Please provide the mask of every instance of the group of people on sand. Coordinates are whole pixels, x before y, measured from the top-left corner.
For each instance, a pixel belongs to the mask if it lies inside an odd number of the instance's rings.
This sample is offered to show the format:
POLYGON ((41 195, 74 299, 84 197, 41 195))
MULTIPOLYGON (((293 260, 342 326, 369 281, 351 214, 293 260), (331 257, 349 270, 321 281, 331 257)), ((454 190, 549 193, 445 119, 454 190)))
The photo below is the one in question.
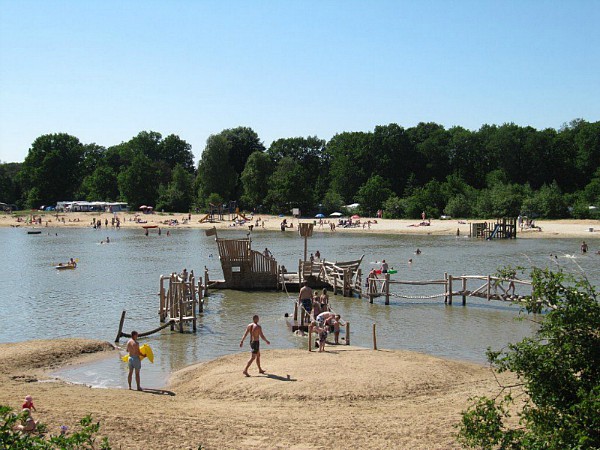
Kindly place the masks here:
POLYGON ((22 406, 20 423, 16 424, 14 428, 15 430, 20 431, 24 433, 30 433, 36 430, 37 426, 37 421, 34 420, 31 413, 33 411, 37 411, 33 403, 32 395, 27 395, 22 406))

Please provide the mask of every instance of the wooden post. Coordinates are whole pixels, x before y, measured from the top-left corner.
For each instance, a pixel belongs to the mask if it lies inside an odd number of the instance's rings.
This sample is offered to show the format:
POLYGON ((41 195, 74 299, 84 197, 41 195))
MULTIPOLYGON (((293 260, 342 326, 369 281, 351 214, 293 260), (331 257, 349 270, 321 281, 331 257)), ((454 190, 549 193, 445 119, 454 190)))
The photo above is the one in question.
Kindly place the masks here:
POLYGON ((447 303, 448 301, 448 273, 444 273, 445 287, 445 292, 444 303, 447 303))
POLYGON ((164 279, 162 275, 160 277, 160 281, 159 286, 160 284, 159 295, 159 312, 160 322, 164 324, 166 316, 165 305, 165 300, 164 279))
POLYGON ((350 345, 350 323, 348 320, 346 323, 346 345, 350 345))
POLYGON ((462 281, 462 303, 464 307, 466 304, 466 295, 467 279, 466 279, 463 274, 462 281))
POLYGON ((451 305, 452 305, 453 295, 453 285, 452 280, 453 282, 453 278, 450 274, 448 277, 448 294, 449 292, 448 299, 448 304, 451 305))
POLYGON ((178 287, 179 293, 178 306, 179 304, 179 329, 180 333, 183 333, 183 323, 184 309, 185 289, 185 283, 181 282, 178 287))
POLYGON ((368 289, 369 303, 372 304, 373 304, 374 298, 374 289, 375 284, 374 280, 369 277, 368 280, 368 289))
POLYGON ((308 335, 308 348, 309 352, 312 352, 312 328, 313 327, 309 326, 308 335))
POLYGON ((298 303, 296 302, 294 306, 294 313, 293 318, 294 322, 297 322, 298 318, 298 303))
POLYGON ((487 277, 487 290, 486 295, 487 301, 490 301, 491 289, 491 277, 489 274, 487 277))
POLYGON ((126 312, 127 311, 123 310, 121 316, 118 331, 115 341, 115 343, 118 343, 121 336, 123 326, 125 318, 126 312))
POLYGON ((202 298, 202 278, 199 278, 198 285, 198 311, 199 313, 203 313, 203 308, 204 302, 202 298))
POLYGON ((362 298, 362 271, 359 267, 357 273, 357 278, 356 278, 358 285, 358 292, 359 298, 362 298))
POLYGON ((385 282, 384 280, 385 286, 385 305, 389 305, 389 289, 390 284, 389 283, 390 277, 389 273, 386 273, 384 279, 385 277, 385 282))
POLYGON ((299 260, 298 267, 299 286, 299 288, 301 288, 303 283, 303 277, 302 262, 303 261, 299 260))
POLYGON ((209 279, 208 270, 206 266, 205 265, 204 274, 204 292, 203 296, 206 297, 208 297, 208 291, 209 279))
POLYGON ((337 293, 337 278, 338 278, 336 273, 333 273, 334 281, 333 292, 335 296, 337 293))
POLYGON ((373 349, 376 350, 377 350, 377 346, 376 329, 376 325, 377 324, 373 323, 373 327, 372 331, 373 335, 373 349))

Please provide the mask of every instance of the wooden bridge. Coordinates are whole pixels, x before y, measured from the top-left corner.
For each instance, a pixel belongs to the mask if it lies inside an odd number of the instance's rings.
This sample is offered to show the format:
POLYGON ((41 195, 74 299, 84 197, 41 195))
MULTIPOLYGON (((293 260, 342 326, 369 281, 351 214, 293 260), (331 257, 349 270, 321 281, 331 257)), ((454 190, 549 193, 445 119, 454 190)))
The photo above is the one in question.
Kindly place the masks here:
POLYGON ((409 299, 433 300, 439 298, 444 298, 444 303, 452 305, 454 297, 460 296, 465 306, 467 297, 475 297, 501 301, 518 302, 523 301, 532 295, 532 282, 528 280, 519 280, 515 278, 502 278, 489 275, 485 276, 471 275, 452 276, 445 273, 443 279, 421 281, 399 280, 392 280, 389 274, 384 274, 383 278, 367 278, 367 291, 363 296, 373 303, 375 298, 384 297, 387 306, 391 297, 409 299), (443 292, 431 295, 419 295, 402 291, 399 286, 423 286, 438 285, 443 286, 443 292), (473 289, 468 287, 468 282, 479 284, 473 289), (516 286, 520 286, 518 294, 516 291, 516 286), (529 291, 524 294, 523 290, 529 291))
POLYGON ((503 218, 498 220, 495 222, 477 222, 471 223, 470 230, 470 237, 483 238, 487 240, 498 239, 513 239, 517 237, 517 218, 503 218))
POLYGON ((343 262, 332 262, 324 260, 316 261, 306 261, 298 260, 298 272, 289 272, 285 271, 280 267, 278 273, 278 289, 285 290, 298 291, 301 285, 306 281, 311 288, 327 288, 335 294, 340 293, 344 296, 362 295, 362 273, 360 265, 364 257, 364 254, 360 259, 343 262))

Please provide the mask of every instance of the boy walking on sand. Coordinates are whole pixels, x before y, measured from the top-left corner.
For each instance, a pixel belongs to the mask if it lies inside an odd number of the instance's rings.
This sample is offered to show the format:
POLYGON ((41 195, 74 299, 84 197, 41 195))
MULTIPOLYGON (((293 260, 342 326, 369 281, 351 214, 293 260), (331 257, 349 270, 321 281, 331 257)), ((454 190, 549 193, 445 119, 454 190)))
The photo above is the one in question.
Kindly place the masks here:
POLYGON ((250 377, 248 370, 250 366, 255 359, 259 369, 259 373, 263 374, 266 372, 261 368, 260 361, 260 352, 259 348, 260 344, 260 337, 270 346, 270 341, 265 337, 262 331, 262 327, 258 323, 259 319, 259 315, 253 315, 253 322, 248 325, 240 342, 240 347, 242 347, 245 339, 248 334, 250 335, 251 358, 248 362, 243 372, 246 377, 250 377))

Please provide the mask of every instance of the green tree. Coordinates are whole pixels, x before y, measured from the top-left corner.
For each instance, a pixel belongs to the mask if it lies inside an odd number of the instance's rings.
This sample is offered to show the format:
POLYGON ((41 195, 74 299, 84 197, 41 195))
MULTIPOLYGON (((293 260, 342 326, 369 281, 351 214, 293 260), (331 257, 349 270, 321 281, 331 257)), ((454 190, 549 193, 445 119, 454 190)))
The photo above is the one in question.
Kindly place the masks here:
POLYGON ((526 198, 523 203, 522 212, 528 216, 558 219, 568 217, 568 206, 566 200, 557 183, 554 182, 550 185, 544 185, 537 191, 532 192, 530 197, 526 198))
POLYGON ((304 170, 301 164, 290 157, 284 157, 279 162, 269 180, 269 192, 267 198, 267 202, 271 207, 273 213, 287 212, 294 207, 298 207, 305 212, 312 202, 304 194, 304 187, 306 183, 305 174, 304 170))
POLYGON ((242 196, 243 188, 240 179, 240 177, 245 167, 247 161, 251 154, 255 152, 264 152, 265 148, 258 135, 252 128, 246 127, 237 127, 232 129, 226 129, 219 133, 229 144, 228 162, 235 174, 236 179, 236 183, 230 197, 225 198, 238 199, 242 196))
POLYGON ((111 167, 104 165, 98 165, 92 173, 84 178, 81 186, 79 199, 82 196, 89 201, 114 201, 118 199, 119 193, 117 175, 111 167))
POLYGON ((487 356, 494 369, 499 372, 510 371, 516 374, 521 383, 517 386, 503 387, 509 393, 499 400, 482 397, 474 399, 474 404, 463 414, 459 435, 460 440, 469 447, 513 449, 589 449, 600 448, 600 332, 600 306, 595 288, 585 279, 578 279, 564 273, 535 268, 531 274, 533 282, 533 296, 526 302, 526 309, 529 313, 547 309, 547 314, 533 318, 540 326, 534 336, 510 345, 505 350, 497 351, 488 350, 487 356), (519 421, 510 421, 511 410, 518 408, 513 402, 517 395, 524 404, 518 411, 519 421))
POLYGON ((263 152, 255 152, 250 155, 247 161, 244 169, 241 175, 241 179, 243 188, 242 203, 247 207, 257 207, 264 205, 269 189, 268 180, 273 171, 275 164, 267 154, 263 152))
POLYGON ((158 186, 156 182, 157 176, 155 166, 149 158, 143 154, 139 153, 134 156, 130 165, 121 171, 117 178, 120 193, 122 198, 128 202, 130 207, 135 208, 145 204, 146 205, 155 206, 158 194, 158 186))
POLYGON ((218 194, 221 198, 231 200, 235 194, 235 190, 237 183, 237 174, 234 168, 229 161, 229 153, 231 149, 231 143, 221 134, 209 136, 206 146, 202 154, 198 167, 198 172, 196 182, 196 187, 198 194, 199 204, 205 204, 205 199, 212 193, 218 194))
POLYGON ((375 158, 371 150, 372 136, 370 133, 356 132, 351 133, 345 132, 336 135, 328 142, 326 151, 330 155, 331 161, 330 174, 331 180, 330 189, 339 194, 345 203, 349 203, 356 195, 359 189, 370 177, 373 171, 375 158))
POLYGON ((167 187, 161 185, 159 189, 159 197, 156 206, 156 210, 164 210, 176 212, 189 212, 192 201, 192 195, 193 175, 182 165, 177 164, 172 173, 172 180, 167 187))
POLYGON ((83 146, 76 137, 61 133, 40 136, 34 141, 23 164, 19 177, 23 187, 26 200, 26 206, 36 208, 43 204, 52 204, 64 199, 72 199, 79 186, 83 176, 81 169, 84 152, 83 146))
POLYGON ((23 194, 19 178, 19 173, 23 163, 0 163, 0 202, 11 204, 18 204, 20 201, 23 194))
POLYGON ((158 143, 158 153, 160 160, 164 162, 171 172, 178 165, 191 174, 195 173, 194 162, 194 156, 191 150, 191 145, 177 135, 171 134, 158 143))
POLYGON ((342 207, 344 203, 341 195, 334 191, 328 190, 322 200, 322 207, 324 211, 331 212, 335 212, 339 211, 342 207))
POLYGON ((366 216, 374 216, 377 210, 381 209, 385 201, 389 198, 392 193, 389 182, 378 175, 374 175, 362 186, 360 188, 357 194, 356 199, 360 206, 359 207, 361 213, 366 216))

